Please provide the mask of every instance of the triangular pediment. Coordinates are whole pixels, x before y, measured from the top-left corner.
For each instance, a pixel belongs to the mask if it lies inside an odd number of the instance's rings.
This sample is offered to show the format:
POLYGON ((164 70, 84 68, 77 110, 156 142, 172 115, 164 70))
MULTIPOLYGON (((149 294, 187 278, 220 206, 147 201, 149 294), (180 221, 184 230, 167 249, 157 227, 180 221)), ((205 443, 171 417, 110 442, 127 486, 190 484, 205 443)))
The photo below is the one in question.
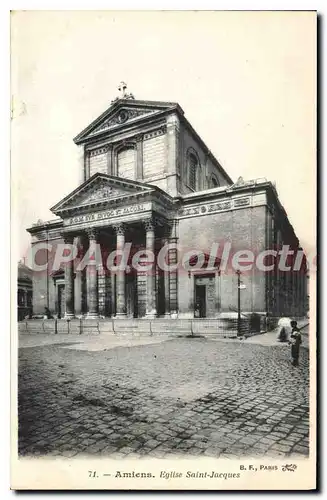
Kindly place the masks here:
POLYGON ((154 188, 134 181, 126 180, 123 181, 113 176, 97 173, 79 187, 54 206, 50 210, 57 215, 62 215, 77 209, 82 210, 87 210, 93 207, 106 206, 112 202, 117 202, 117 201, 142 194, 150 193, 154 188))
POLYGON ((166 111, 178 107, 176 103, 149 101, 139 101, 131 99, 118 99, 114 104, 95 120, 79 134, 74 138, 74 142, 78 144, 82 143, 88 140, 108 131, 114 131, 120 128, 131 125, 136 122, 145 118, 149 118, 166 111))
POLYGON ((111 116, 110 116, 98 125, 94 130, 89 133, 89 136, 95 135, 99 133, 113 128, 132 121, 137 119, 141 117, 148 116, 158 111, 151 109, 151 110, 143 108, 135 108, 131 109, 127 107, 123 107, 120 109, 111 116))

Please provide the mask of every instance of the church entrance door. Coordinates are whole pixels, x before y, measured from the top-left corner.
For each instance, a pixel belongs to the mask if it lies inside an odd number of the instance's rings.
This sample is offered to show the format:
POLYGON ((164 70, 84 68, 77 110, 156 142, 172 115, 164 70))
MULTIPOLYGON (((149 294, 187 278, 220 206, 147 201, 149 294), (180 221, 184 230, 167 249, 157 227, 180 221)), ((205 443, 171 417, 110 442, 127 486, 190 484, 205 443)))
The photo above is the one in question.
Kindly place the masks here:
POLYGON ((216 300, 215 279, 214 275, 207 275, 203 276, 195 276, 195 286, 194 309, 194 313, 195 317, 202 318, 209 317, 215 317, 216 311, 216 300))
POLYGON ((206 317, 206 286, 204 285, 196 285, 195 290, 195 317, 202 318, 206 317))

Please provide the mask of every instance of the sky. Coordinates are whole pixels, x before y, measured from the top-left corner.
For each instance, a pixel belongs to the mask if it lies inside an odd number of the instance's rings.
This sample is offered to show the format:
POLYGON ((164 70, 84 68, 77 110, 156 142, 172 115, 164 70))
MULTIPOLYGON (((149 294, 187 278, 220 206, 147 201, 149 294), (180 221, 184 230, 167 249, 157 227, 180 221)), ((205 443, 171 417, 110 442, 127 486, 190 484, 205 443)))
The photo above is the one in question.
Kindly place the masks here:
POLYGON ((102 11, 17 11, 12 14, 11 37, 12 99, 11 177, 12 227, 18 243, 13 250, 17 260, 27 255, 31 237, 25 230, 39 219, 49 220, 55 217, 48 209, 78 186, 80 178, 78 150, 72 139, 107 108, 118 93, 117 86, 122 79, 137 99, 178 102, 195 129, 235 182, 240 175, 245 179, 264 177, 275 182, 280 199, 305 251, 310 252, 315 248, 316 228, 316 20, 314 12, 127 12, 102 11))

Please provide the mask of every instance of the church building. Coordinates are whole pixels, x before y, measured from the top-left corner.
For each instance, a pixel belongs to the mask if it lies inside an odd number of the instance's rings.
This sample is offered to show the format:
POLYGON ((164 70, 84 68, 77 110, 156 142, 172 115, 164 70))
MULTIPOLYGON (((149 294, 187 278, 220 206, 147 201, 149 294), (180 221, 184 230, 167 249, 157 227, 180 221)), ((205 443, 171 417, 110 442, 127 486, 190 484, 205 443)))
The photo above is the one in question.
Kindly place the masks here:
POLYGON ((273 265, 267 272, 250 265, 240 272, 232 266, 234 253, 251 250, 255 256, 269 249, 280 250, 284 244, 297 251, 300 245, 285 211, 280 202, 274 184, 264 178, 246 181, 241 178, 234 182, 189 122, 179 104, 172 102, 136 100, 123 82, 119 88, 120 94, 102 114, 75 137, 74 141, 80 152, 80 184, 50 209, 57 218, 47 222, 40 221, 28 229, 33 245, 46 244, 48 260, 58 244, 64 242, 76 245, 80 259, 95 245, 100 245, 102 255, 106 257, 113 251, 131 243, 131 252, 126 269, 112 272, 104 267, 94 272, 94 265, 78 270, 78 258, 65 263, 58 269, 33 273, 33 314, 42 314, 47 307, 55 317, 67 319, 126 318, 157 318, 178 319, 235 317, 240 306, 243 315, 255 313, 263 317, 300 316, 306 315, 306 272, 286 272, 273 265), (153 252, 156 259, 144 270, 134 269, 131 263, 133 255, 142 249, 153 252), (167 244, 166 262, 169 268, 162 269, 158 262, 159 253, 167 244), (223 267, 224 254, 228 249, 230 254, 223 267))

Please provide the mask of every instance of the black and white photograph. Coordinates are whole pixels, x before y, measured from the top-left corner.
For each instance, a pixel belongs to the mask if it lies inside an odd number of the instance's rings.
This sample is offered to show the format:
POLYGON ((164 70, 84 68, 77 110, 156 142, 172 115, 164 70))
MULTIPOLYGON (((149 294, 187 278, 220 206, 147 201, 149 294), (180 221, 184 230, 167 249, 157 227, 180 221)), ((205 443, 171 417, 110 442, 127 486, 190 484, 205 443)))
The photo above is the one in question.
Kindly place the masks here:
POLYGON ((316 447, 316 307, 316 77, 317 13, 310 11, 20 11, 11 12, 12 130, 11 156, 13 297, 15 302, 13 326, 14 389, 12 405, 12 489, 226 489, 311 489, 315 487, 316 447))

